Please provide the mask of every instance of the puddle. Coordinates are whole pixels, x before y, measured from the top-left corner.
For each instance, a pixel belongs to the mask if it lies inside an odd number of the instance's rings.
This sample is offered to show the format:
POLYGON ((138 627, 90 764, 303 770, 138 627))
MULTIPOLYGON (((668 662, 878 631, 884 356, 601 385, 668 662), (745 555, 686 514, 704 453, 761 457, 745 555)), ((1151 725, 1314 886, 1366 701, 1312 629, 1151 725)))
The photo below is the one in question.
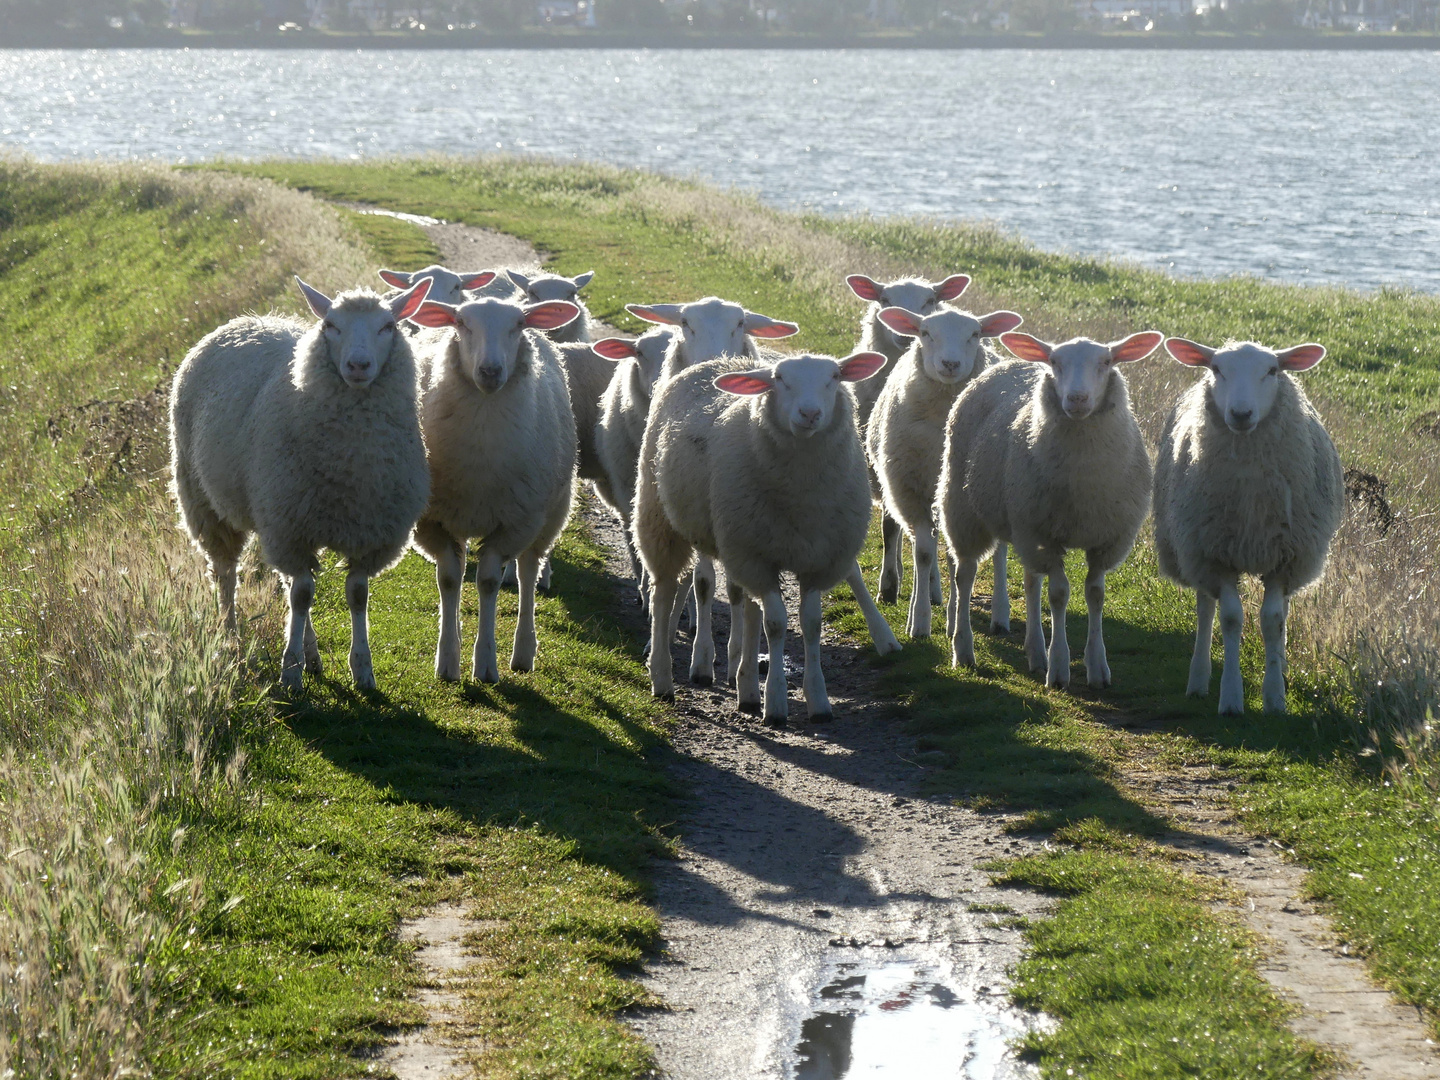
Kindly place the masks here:
POLYGON ((801 1023, 792 1080, 831 1080, 891 1077, 912 1080, 1005 1080, 1033 1076, 1034 1072, 1016 1060, 1008 1044, 1028 1030, 1024 1019, 960 985, 947 962, 892 960, 872 966, 857 962, 836 964, 831 981, 819 990, 815 1013, 801 1023))
POLYGON ((355 207, 356 212, 364 214, 390 217, 417 225, 426 226, 440 225, 446 223, 439 219, 423 215, 419 215, 393 211, 379 208, 365 208, 355 207))

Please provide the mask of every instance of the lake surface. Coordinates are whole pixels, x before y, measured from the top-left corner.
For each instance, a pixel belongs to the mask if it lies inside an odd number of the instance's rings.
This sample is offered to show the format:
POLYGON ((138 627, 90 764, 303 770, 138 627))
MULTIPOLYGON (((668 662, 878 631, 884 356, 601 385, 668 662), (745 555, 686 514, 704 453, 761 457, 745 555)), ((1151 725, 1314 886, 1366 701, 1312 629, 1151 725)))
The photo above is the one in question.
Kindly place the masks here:
POLYGON ((1191 277, 1242 274, 1370 289, 1389 284, 1440 293, 1440 54, 1429 52, 538 50, 534 51, 0 50, 0 145, 48 160, 126 156, 188 162, 217 157, 362 157, 425 153, 521 152, 632 165, 754 190, 776 207, 991 220, 1043 248, 1116 256, 1191 277))

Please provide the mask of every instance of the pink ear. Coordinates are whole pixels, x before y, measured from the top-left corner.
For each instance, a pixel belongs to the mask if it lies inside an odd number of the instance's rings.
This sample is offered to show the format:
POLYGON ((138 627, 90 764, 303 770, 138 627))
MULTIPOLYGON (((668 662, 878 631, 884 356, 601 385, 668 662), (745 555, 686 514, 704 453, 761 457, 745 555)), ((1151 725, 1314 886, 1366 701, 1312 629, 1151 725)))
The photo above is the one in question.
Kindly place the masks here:
POLYGON ((416 285, 390 302, 390 308, 396 320, 400 321, 411 318, 424 302, 433 283, 433 278, 423 278, 416 285))
POLYGON ((851 355, 840 362, 840 380, 845 381, 856 382, 865 380, 880 371, 887 361, 887 357, 882 354, 874 352, 862 352, 851 355))
POLYGON ((946 278, 935 287, 936 296, 938 301, 947 302, 956 298, 963 294, 972 280, 969 275, 957 274, 946 278))
POLYGON ((846 277, 846 283, 856 296, 864 300, 875 302, 880 302, 883 287, 872 279, 864 275, 857 274, 846 277))
POLYGON ((492 282, 497 275, 495 271, 484 271, 468 279, 462 280, 461 285, 462 289, 470 290, 474 290, 483 288, 492 282))
POLYGON ((1016 313, 1007 311, 997 311, 983 317, 980 321, 980 332, 982 337, 993 337, 1014 330, 1023 323, 1023 317, 1016 313))
POLYGON ((1006 348, 1016 356, 1022 359, 1035 362, 1049 362, 1053 350, 1052 346, 1029 334, 1011 332, 1001 334, 1000 339, 1006 348))
POLYGON ((788 337, 798 333, 799 329, 798 324, 780 321, 773 321, 767 325, 758 326, 753 328, 747 327, 745 332, 750 336, 771 339, 776 339, 788 337))
POLYGON ((920 335, 920 318, 902 307, 889 307, 881 309, 877 316, 882 323, 892 331, 905 336, 916 337, 920 335))
POLYGON ((402 289, 408 288, 411 284, 411 274, 381 268, 378 272, 379 277, 391 286, 402 289))
POLYGON ((1176 337, 1172 337, 1166 340, 1164 344, 1166 349, 1175 360, 1188 366, 1207 367, 1214 355, 1214 350, 1195 342, 1176 337))
POLYGON ((423 304, 419 309, 408 317, 411 321, 423 326, 432 327, 452 326, 458 324, 457 309, 445 304, 431 301, 423 304))
POLYGON ((544 331, 552 330, 566 325, 578 317, 580 310, 577 305, 563 301, 549 301, 526 308, 524 319, 524 326, 544 331))
POLYGON ((773 387, 773 382, 749 372, 738 372, 721 375, 714 380, 714 386, 718 389, 735 395, 759 395, 769 392, 773 387))
POLYGON ((592 351, 605 358, 616 361, 639 355, 633 342, 618 338, 604 338, 592 344, 592 351))
POLYGON ((1133 334, 1110 346, 1112 360, 1116 362, 1130 362, 1139 360, 1151 354, 1163 342, 1164 334, 1151 331, 1133 334))
POLYGON ((1304 371, 1318 364, 1326 354, 1326 350, 1324 346, 1312 343, 1307 343, 1290 348, 1277 353, 1282 368, 1287 371, 1304 371))
MULTIPOLYGON (((626 310, 631 314, 645 321, 658 324, 671 325, 678 325, 680 320, 678 315, 665 311, 661 311, 654 307, 632 303, 626 305, 626 310)), ((674 308, 674 305, 666 305, 666 307, 674 308)))

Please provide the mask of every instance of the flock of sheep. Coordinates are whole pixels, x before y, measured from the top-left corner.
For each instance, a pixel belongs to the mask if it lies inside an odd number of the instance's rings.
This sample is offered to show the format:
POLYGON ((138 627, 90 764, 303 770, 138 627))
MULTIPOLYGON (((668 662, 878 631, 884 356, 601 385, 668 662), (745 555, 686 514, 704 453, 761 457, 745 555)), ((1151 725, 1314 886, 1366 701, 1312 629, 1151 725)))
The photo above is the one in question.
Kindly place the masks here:
POLYGON ((1016 330, 1023 319, 1010 311, 974 315, 954 306, 971 279, 958 273, 942 281, 846 279, 868 306, 852 356, 782 355, 763 345, 799 329, 720 299, 627 308, 656 327, 634 340, 594 337, 579 291, 591 278, 429 267, 414 273, 380 272, 393 292, 351 291, 332 299, 299 282, 316 323, 265 315, 237 318, 203 338, 179 366, 171 398, 173 478, 184 526, 205 555, 232 628, 238 561, 251 533, 288 588, 289 617, 281 680, 292 691, 321 664, 310 615, 321 548, 344 556, 354 684, 374 687, 367 628, 368 581, 414 546, 436 565, 440 617, 435 669, 439 679, 461 678, 459 605, 468 541, 475 537, 479 616, 471 676, 497 682, 496 597, 512 559, 520 596, 510 667, 532 671, 536 658, 535 589, 548 578, 548 555, 568 519, 577 473, 617 514, 651 625, 650 678, 656 696, 674 695, 670 648, 692 579, 696 608, 690 680, 713 683, 715 561, 724 566, 732 612, 728 672, 741 709, 784 724, 788 703, 784 664, 770 663, 762 694, 759 643, 763 626, 771 656, 783 656, 787 619, 780 575, 798 580, 806 710, 813 721, 830 716, 819 652, 822 593, 847 580, 881 653, 901 646, 869 596, 857 562, 875 502, 884 510, 881 599, 899 594, 901 530, 912 541, 914 568, 907 634, 928 636, 932 605, 945 602, 936 548, 943 533, 952 570, 946 620, 956 666, 976 663, 969 611, 978 564, 994 555, 991 629, 1008 631, 1007 543, 1023 564, 1027 661, 1054 687, 1069 684, 1067 550, 1087 553, 1085 678, 1095 688, 1111 684, 1102 631, 1105 575, 1126 557, 1151 506, 1161 572, 1197 592, 1199 619, 1187 693, 1208 694, 1214 613, 1219 606, 1224 653, 1219 712, 1242 714, 1240 575, 1263 580, 1264 708, 1285 711, 1285 626, 1290 595, 1319 577, 1343 510, 1341 467, 1331 439, 1291 373, 1315 366, 1326 351, 1313 343, 1277 351, 1247 341, 1213 349, 1176 337, 1163 342, 1174 359, 1205 371, 1169 414, 1153 470, 1119 367, 1153 354, 1163 335, 1147 331, 1107 344, 1080 337, 1056 346, 1016 330), (1039 610, 1046 578, 1053 624, 1047 649, 1039 610), (1018 359, 1004 360, 985 343, 996 338, 1018 359))

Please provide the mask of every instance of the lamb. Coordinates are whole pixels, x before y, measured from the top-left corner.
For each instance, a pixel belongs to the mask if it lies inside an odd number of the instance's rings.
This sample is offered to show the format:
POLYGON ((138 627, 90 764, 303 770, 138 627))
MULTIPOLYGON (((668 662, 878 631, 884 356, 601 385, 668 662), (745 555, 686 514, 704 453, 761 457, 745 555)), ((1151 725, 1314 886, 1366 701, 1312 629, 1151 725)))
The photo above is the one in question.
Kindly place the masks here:
MULTIPOLYGON (((1105 575, 1127 556, 1149 508, 1151 467, 1141 432, 1130 407, 1126 382, 1115 365, 1144 359, 1160 344, 1161 334, 1143 331, 1107 345, 1082 337, 1054 346, 1024 333, 1003 333, 1002 343, 1021 360, 997 364, 971 383, 956 401, 948 419, 938 499, 945 539, 952 556, 953 664, 974 666, 975 656, 968 608, 978 564, 999 543, 1013 542, 1025 572, 1027 658, 1031 671, 1046 670, 1046 684, 1064 688, 1070 681, 1070 654, 1064 624, 1070 588, 1063 562, 1066 549, 1081 548, 1087 553, 1086 595, 1089 629, 1085 657, 1087 681, 1092 688, 1111 685, 1102 627, 1105 575), (1041 587, 1048 574, 1052 632, 1047 661, 1041 614, 1041 587)), ((992 618, 994 628, 1008 629, 1009 616, 1006 578, 997 562, 992 618)))
MULTIPOLYGON (((660 377, 663 384, 690 366, 725 356, 776 360, 774 354, 764 356, 751 338, 773 340, 797 334, 799 326, 749 312, 738 304, 711 297, 687 304, 627 305, 627 310, 643 320, 680 327, 680 332, 672 342, 660 377)), ((715 584, 714 566, 703 552, 697 559, 694 575, 697 623, 691 674, 692 681, 703 686, 713 682, 714 651, 710 620, 715 584)), ((876 647, 881 654, 900 649, 900 645, 868 593, 857 562, 847 578, 876 647)), ((728 680, 734 681, 740 658, 741 637, 733 632, 736 622, 732 611, 732 633, 729 645, 728 680)), ((742 602, 740 587, 730 586, 727 593, 733 607, 742 602)), ((679 607, 672 616, 670 641, 678 624, 679 607)))
POLYGON ((486 298, 457 306, 427 302, 411 318, 440 332, 422 337, 420 407, 433 493, 413 532, 416 547, 435 563, 440 602, 436 673, 441 680, 460 679, 459 605, 468 537, 479 538, 476 579, 480 606, 471 677, 493 683, 499 680, 495 634, 496 604, 503 566, 511 559, 518 559, 519 611, 510 664, 513 671, 533 671, 537 648, 534 618, 536 580, 540 564, 564 528, 570 512, 577 445, 567 385, 555 346, 542 334, 579 316, 578 305, 558 301, 526 305, 486 298))
POLYGON ((431 283, 425 279, 388 302, 366 289, 330 298, 296 279, 318 323, 271 316, 241 316, 204 337, 186 356, 174 378, 171 396, 172 478, 184 528, 206 556, 229 627, 235 628, 236 566, 251 532, 259 538, 263 557, 285 580, 289 603, 288 636, 281 666, 281 683, 292 693, 302 688, 303 669, 319 675, 321 662, 311 616, 319 549, 328 547, 346 559, 346 596, 352 619, 350 670, 357 689, 376 686, 368 639, 368 579, 400 560, 431 492, 417 408, 415 362, 409 341, 396 325, 421 307, 431 283))
POLYGON ((915 573, 906 632, 913 638, 929 637, 931 630, 931 604, 936 600, 929 586, 936 563, 935 497, 943 454, 946 421, 952 405, 969 381, 995 361, 981 340, 1015 329, 1024 320, 1013 312, 999 311, 978 317, 947 307, 922 318, 899 306, 881 309, 877 323, 913 342, 908 350, 895 364, 877 400, 865 433, 870 466, 879 479, 886 515, 900 523, 912 541, 915 573))
POLYGON ((551 301, 562 301, 575 304, 581 313, 576 320, 548 332, 550 339, 556 342, 588 342, 592 340, 594 327, 588 310, 577 294, 593 279, 593 271, 588 271, 573 278, 553 274, 541 273, 531 276, 510 268, 506 273, 519 292, 521 302, 536 303, 551 301))
POLYGON ((1265 586, 1259 621, 1266 655, 1261 697, 1265 712, 1286 713, 1286 623, 1290 597, 1320 577, 1343 513, 1343 474, 1338 454, 1318 414, 1291 373, 1311 369, 1325 357, 1325 347, 1307 342, 1278 352, 1253 342, 1228 343, 1218 350, 1178 337, 1165 341, 1167 351, 1181 364, 1208 369, 1205 377, 1180 396, 1166 421, 1159 446, 1154 485, 1155 545, 1162 574, 1197 593, 1197 629, 1187 688, 1188 695, 1203 696, 1209 693, 1213 623, 1218 600, 1224 651, 1218 710, 1221 715, 1242 715, 1246 706, 1238 654, 1244 617, 1238 586, 1241 574, 1257 574, 1265 586))
POLYGON ((630 536, 636 474, 643 435, 653 392, 675 332, 665 327, 655 327, 632 342, 617 338, 604 338, 592 346, 597 354, 620 362, 615 369, 602 401, 601 416, 595 428, 595 448, 604 476, 604 481, 595 483, 596 491, 620 519, 625 537, 626 549, 639 591, 642 611, 648 612, 648 583, 630 536))
MULTIPOLYGON (((955 300, 964 293, 972 279, 966 274, 955 274, 933 284, 917 278, 906 278, 882 284, 861 273, 846 277, 846 284, 857 297, 871 302, 861 322, 861 337, 856 349, 879 352, 887 357, 887 364, 878 377, 856 387, 859 423, 862 436, 867 430, 875 404, 895 365, 910 347, 910 340, 892 330, 879 319, 879 312, 886 307, 898 307, 922 317, 933 313, 939 304, 955 300)), ((872 466, 870 476, 874 501, 881 507, 883 552, 878 594, 883 602, 895 602, 898 597, 902 576, 900 538, 900 525, 885 509, 879 479, 872 466)), ((931 590, 933 602, 941 600, 938 565, 932 571, 931 590)))
POLYGON ((695 549, 724 563, 730 583, 742 593, 731 621, 742 626, 743 643, 736 679, 739 709, 760 711, 758 643, 762 609, 771 658, 763 702, 766 723, 783 725, 788 709, 783 657, 787 621, 779 573, 792 571, 801 586, 800 620, 805 646, 804 696, 811 721, 831 717, 819 656, 822 593, 847 576, 865 539, 871 507, 865 463, 854 419, 854 398, 841 384, 869 378, 885 364, 884 355, 861 352, 842 361, 811 355, 788 357, 753 369, 748 358, 723 358, 686 370, 664 385, 654 400, 641 451, 634 520, 635 541, 653 582, 650 670, 653 694, 673 699, 673 672, 666 640, 667 621, 682 571, 695 549))
POLYGON ((444 267, 433 264, 417 271, 409 272, 380 269, 377 274, 397 292, 406 290, 427 277, 431 282, 429 300, 458 305, 469 299, 487 296, 502 299, 511 299, 517 291, 510 279, 494 270, 476 271, 452 271, 444 267))

